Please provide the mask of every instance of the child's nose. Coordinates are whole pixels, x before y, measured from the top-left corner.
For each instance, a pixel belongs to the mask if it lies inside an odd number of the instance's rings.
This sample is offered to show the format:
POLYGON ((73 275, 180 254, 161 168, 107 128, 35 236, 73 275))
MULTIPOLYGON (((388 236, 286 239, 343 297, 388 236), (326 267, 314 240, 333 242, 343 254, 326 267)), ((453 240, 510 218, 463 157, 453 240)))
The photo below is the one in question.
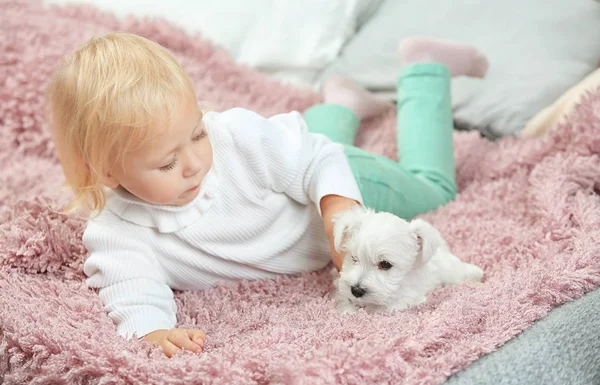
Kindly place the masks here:
POLYGON ((183 176, 187 178, 187 177, 191 177, 198 173, 201 169, 203 164, 202 159, 198 154, 196 154, 192 151, 188 151, 186 158, 186 164, 183 172, 183 176))

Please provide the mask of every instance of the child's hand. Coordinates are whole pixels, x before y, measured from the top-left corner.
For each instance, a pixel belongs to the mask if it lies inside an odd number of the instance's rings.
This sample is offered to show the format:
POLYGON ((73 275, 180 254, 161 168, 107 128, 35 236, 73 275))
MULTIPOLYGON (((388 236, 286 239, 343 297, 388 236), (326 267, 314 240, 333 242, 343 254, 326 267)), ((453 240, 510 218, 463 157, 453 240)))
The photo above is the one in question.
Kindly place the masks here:
POLYGON ((321 199, 320 204, 324 224, 325 232, 329 240, 332 257, 332 261, 337 270, 341 270, 342 263, 344 258, 343 254, 335 250, 334 243, 334 224, 332 221, 333 216, 339 212, 351 209, 359 204, 355 200, 335 195, 326 195, 321 199))
POLYGON ((144 340, 151 343, 156 347, 161 347, 165 355, 171 357, 178 351, 182 349, 195 352, 202 352, 206 338, 205 332, 197 329, 184 329, 174 328, 169 330, 157 330, 148 334, 144 338, 144 340))

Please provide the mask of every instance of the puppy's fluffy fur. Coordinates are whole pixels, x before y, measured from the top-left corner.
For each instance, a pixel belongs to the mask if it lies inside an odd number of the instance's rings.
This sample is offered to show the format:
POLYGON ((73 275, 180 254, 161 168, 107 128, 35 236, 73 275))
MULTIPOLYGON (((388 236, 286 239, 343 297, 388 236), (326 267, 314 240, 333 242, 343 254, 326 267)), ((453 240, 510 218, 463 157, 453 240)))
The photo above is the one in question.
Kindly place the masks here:
POLYGON ((404 309, 425 302, 427 293, 438 286, 480 281, 483 277, 483 271, 477 266, 463 262, 452 254, 438 231, 431 224, 419 219, 408 222, 392 214, 358 208, 338 214, 334 219, 334 245, 337 250, 343 252, 345 257, 341 271, 334 281, 337 291, 336 295, 340 313, 351 313, 360 308, 370 311, 404 309))

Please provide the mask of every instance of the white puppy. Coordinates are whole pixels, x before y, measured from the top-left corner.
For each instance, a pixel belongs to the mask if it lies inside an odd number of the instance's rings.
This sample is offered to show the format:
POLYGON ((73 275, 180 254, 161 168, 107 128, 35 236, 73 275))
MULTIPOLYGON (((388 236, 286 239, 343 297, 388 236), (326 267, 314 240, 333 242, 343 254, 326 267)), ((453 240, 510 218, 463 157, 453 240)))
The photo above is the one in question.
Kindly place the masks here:
POLYGON ((334 247, 345 254, 341 272, 334 283, 337 289, 338 307, 341 313, 351 313, 360 308, 370 311, 404 309, 425 302, 427 293, 440 285, 458 284, 465 281, 478 282, 483 278, 483 271, 477 266, 463 262, 452 254, 438 231, 431 224, 419 219, 408 222, 392 214, 357 208, 338 214, 334 219, 334 247))

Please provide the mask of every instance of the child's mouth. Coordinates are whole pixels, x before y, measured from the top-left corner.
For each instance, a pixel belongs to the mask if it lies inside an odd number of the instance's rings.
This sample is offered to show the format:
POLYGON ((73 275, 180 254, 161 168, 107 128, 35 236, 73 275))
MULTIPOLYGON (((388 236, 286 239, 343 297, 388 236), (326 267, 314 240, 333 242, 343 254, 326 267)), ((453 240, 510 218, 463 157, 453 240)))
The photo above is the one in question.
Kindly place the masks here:
POLYGON ((195 185, 197 186, 193 187, 186 191, 186 193, 190 193, 194 192, 199 189, 200 185, 195 185))

